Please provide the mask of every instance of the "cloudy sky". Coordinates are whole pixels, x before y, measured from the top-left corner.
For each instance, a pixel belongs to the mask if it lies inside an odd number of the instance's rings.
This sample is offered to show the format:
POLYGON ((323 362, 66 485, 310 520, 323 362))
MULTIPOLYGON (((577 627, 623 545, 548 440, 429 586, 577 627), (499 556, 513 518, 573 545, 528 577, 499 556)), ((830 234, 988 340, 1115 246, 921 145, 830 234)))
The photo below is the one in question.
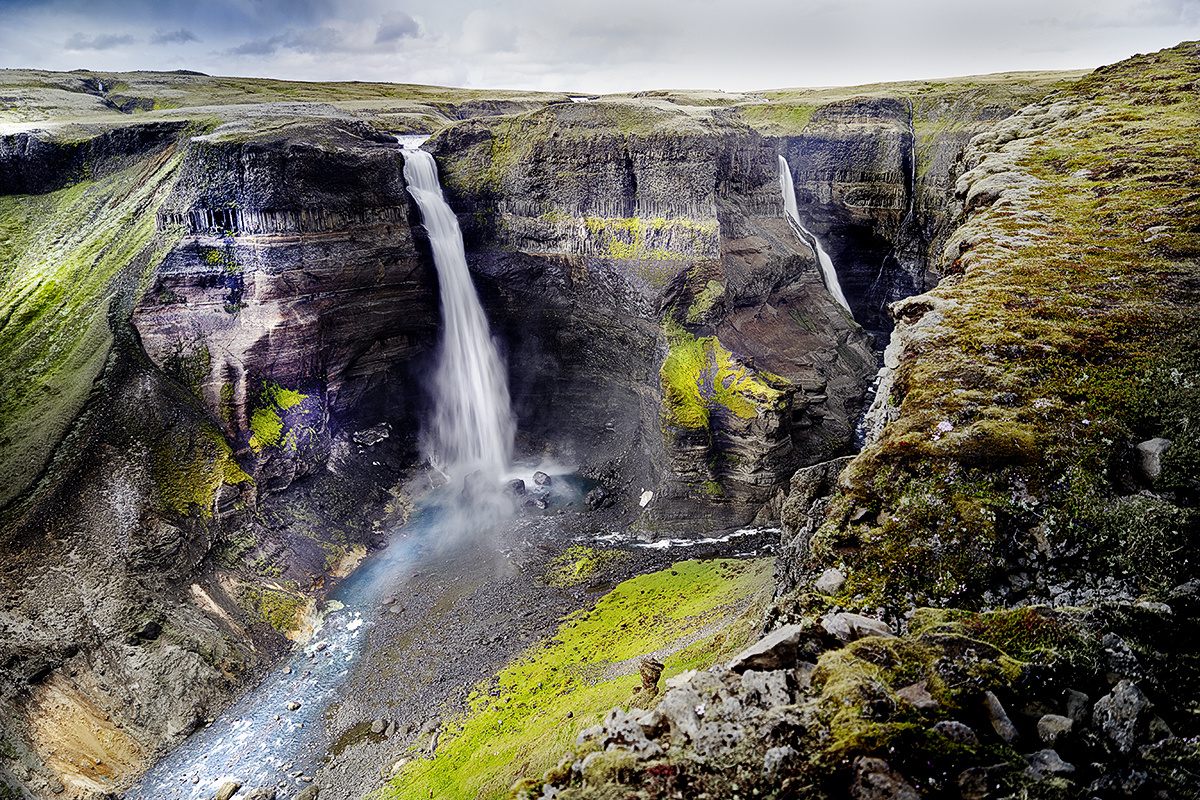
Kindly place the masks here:
POLYGON ((837 85, 1027 69, 1089 68, 1200 37, 1200 0, 686 0, 289 0, 0 0, 0 67, 118 71, 191 69, 213 74, 309 80, 373 80, 493 88, 611 92, 658 88, 708 88, 732 91, 782 87, 837 85))

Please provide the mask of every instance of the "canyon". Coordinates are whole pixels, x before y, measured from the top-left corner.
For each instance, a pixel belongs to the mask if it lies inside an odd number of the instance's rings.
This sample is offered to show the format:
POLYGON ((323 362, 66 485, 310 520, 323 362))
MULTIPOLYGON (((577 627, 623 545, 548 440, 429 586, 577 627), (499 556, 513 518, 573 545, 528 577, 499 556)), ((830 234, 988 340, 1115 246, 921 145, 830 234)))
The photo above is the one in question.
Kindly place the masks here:
MULTIPOLYGON (((791 652, 757 679, 701 672, 667 691, 714 706, 733 693, 796 716, 741 748, 707 746, 690 716, 606 717, 560 770, 507 776, 527 796, 599 797, 618 784, 657 798, 692 785, 727 790, 680 762, 646 760, 651 738, 709 759, 718 778, 751 763, 761 793, 860 791, 846 786, 923 779, 929 796, 968 797, 961 775, 1023 758, 1015 737, 933 755, 925 733, 953 712, 984 736, 983 695, 1008 704, 1026 738, 1066 690, 1125 702, 1133 680, 1155 708, 1130 720, 1129 746, 1104 744, 1112 726, 1098 721, 1075 746, 1099 797, 1154 797, 1194 760, 1192 657, 1170 639, 1195 628, 1194 582, 1187 566, 1195 545, 1197 362, 1189 334, 1197 300, 1195 43, 1088 73, 1024 73, 846 88, 737 94, 659 91, 589 98, 386 84, 298 84, 175 73, 0 72, 0 796, 85 798, 119 792, 311 637, 332 594, 403 531, 439 478, 427 443, 442 294, 397 135, 425 135, 508 380, 520 469, 583 487, 545 514, 522 484, 501 559, 481 556, 448 582, 508 621, 515 612, 465 574, 546 571, 564 551, 577 566, 598 558, 598 593, 657 570, 692 575, 648 548, 657 543, 710 558, 736 552, 729 533, 753 531, 777 557, 765 607, 743 634, 789 630, 791 652), (887 648, 864 633, 837 633, 838 614, 865 615, 887 629, 887 648), (762 766, 784 728, 813 758, 762 766), (896 701, 900 684, 926 674, 934 706, 896 701), (818 263, 817 242, 830 256, 850 308, 833 298, 818 263), (802 235, 786 216, 780 162, 789 170, 802 235), (616 743, 609 767, 587 754, 588 741, 616 743), (601 541, 619 533, 624 549, 606 561, 601 541), (1071 683, 1082 664, 1106 678, 1071 683)), ((553 635, 560 615, 600 606, 587 584, 507 577, 514 595, 546 612, 480 657, 485 678, 553 635)), ((317 780, 326 796, 354 796, 335 757, 317 780)), ((1065 769, 1032 776, 1049 796, 1074 796, 1065 769)), ((358 726, 347 701, 325 720, 334 740, 358 726)), ((459 665, 445 692, 466 692, 480 676, 459 665)), ((771 726, 729 709, 724 723, 748 730, 771 726)), ((414 609, 426 601, 397 588, 386 606, 414 609)), ((384 759, 389 746, 362 733, 354 746, 384 759)), ((1015 767, 995 779, 1016 792, 1015 767)))

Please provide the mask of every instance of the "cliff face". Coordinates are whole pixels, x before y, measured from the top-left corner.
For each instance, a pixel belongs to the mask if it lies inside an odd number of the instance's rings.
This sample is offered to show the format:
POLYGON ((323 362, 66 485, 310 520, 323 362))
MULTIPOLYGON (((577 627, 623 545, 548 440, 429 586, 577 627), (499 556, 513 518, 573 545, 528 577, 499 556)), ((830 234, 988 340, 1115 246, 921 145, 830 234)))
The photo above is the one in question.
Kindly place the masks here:
MULTIPOLYGON (((927 119, 961 119, 953 106, 926 117, 896 97, 821 100, 786 126, 761 124, 762 98, 704 106, 663 98, 622 98, 574 105, 557 98, 438 98, 422 87, 404 87, 405 99, 361 99, 359 85, 300 102, 148 112, 116 124, 93 76, 36 77, 18 96, 69 95, 72 120, 0 137, 3 279, 0 289, 0 481, 3 620, 0 685, 6 783, 41 796, 83 797, 121 783, 228 700, 237 686, 287 644, 281 636, 319 593, 330 567, 358 557, 376 540, 375 523, 415 453, 422 368, 437 335, 436 279, 388 130, 445 127, 430 144, 467 237, 471 266, 509 365, 523 453, 569 459, 613 490, 647 537, 776 521, 794 469, 846 452, 874 361, 868 336, 830 297, 809 248, 784 221, 776 158, 789 157, 806 223, 830 246, 860 321, 873 328, 873 303, 923 285, 923 249, 952 211, 941 192, 964 124, 942 138, 927 119), (900 264, 890 274, 875 263, 884 255, 900 264)), ((244 99, 244 87, 203 76, 133 77, 120 92, 137 109, 211 90, 244 99)))
POLYGON ((437 329, 436 281, 427 258, 420 257, 409 220, 412 214, 394 141, 363 128, 336 124, 261 140, 224 137, 221 131, 192 140, 192 158, 184 163, 180 183, 158 212, 159 229, 179 232, 179 244, 166 256, 132 316, 151 360, 198 395, 237 447, 254 458, 260 484, 269 491, 285 488, 295 476, 323 469, 335 434, 387 421, 407 430, 415 429, 420 385, 407 374, 414 360, 428 349, 437 329))
POLYGON ((552 105, 536 113, 453 126, 433 141, 451 202, 462 217, 473 265, 497 287, 488 299, 499 328, 512 333, 521 364, 554 364, 550 370, 513 371, 521 428, 598 474, 637 478, 636 492, 655 491, 642 520, 643 527, 695 531, 750 523, 797 466, 828 457, 847 445, 872 361, 868 338, 825 291, 811 249, 793 234, 784 218, 774 144, 736 124, 728 113, 643 100, 552 105), (633 453, 632 470, 616 466, 633 453))
MULTIPOLYGON (((224 705, 242 682, 287 648, 283 633, 299 637, 328 573, 355 561, 377 540, 374 526, 404 466, 412 460, 418 389, 407 370, 434 339, 437 290, 408 223, 409 210, 394 142, 348 123, 319 124, 265 139, 184 136, 176 142, 147 137, 144 148, 88 161, 91 178, 77 184, 75 172, 52 179, 53 158, 30 170, 47 178, 42 188, 71 184, 43 195, 6 196, 6 219, 29 227, 8 240, 4 294, 7 380, 3 465, 21 480, 11 482, 2 531, 5 597, 0 652, 7 786, 22 786, 37 796, 83 797, 119 786, 224 705), (23 380, 34 363, 57 392, 34 392, 23 380), (352 438, 367 425, 382 425, 376 436, 352 438)), ((86 153, 109 152, 102 136, 86 153)))
POLYGON ((887 352, 879 396, 870 412, 871 442, 841 474, 827 514, 799 507, 784 535, 793 543, 784 590, 803 589, 818 567, 836 560, 850 571, 844 594, 902 610, 918 603, 973 607, 1015 604, 1088 605, 1160 598, 1181 591, 1196 542, 1196 447, 1190 422, 1196 405, 1194 314, 1197 238, 1194 172, 1188 159, 1194 148, 1196 45, 1187 44, 1106 68, 974 137, 963 154, 951 206, 963 221, 945 241, 940 267, 947 275, 936 289, 892 305, 898 328, 887 352))

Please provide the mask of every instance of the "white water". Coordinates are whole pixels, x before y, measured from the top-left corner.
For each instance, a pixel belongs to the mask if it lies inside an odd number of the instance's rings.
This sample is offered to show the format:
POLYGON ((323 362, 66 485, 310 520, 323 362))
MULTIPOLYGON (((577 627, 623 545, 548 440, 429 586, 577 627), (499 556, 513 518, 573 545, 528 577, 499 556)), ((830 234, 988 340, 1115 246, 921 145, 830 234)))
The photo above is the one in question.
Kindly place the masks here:
POLYGON ((419 149, 404 149, 404 175, 408 188, 418 205, 429 237, 439 280, 443 329, 434 382, 434 414, 430 457, 435 465, 453 479, 460 479, 479 470, 483 478, 497 485, 509 465, 512 451, 514 427, 505 373, 468 271, 461 233, 456 217, 444 199, 432 155, 419 149))
POLYGON ((840 286, 837 274, 831 259, 815 236, 802 225, 799 219, 793 181, 789 166, 784 156, 779 155, 779 177, 786 215, 791 223, 800 231, 801 237, 812 243, 818 257, 818 261, 825 285, 830 294, 841 306, 850 312, 850 307, 840 286))

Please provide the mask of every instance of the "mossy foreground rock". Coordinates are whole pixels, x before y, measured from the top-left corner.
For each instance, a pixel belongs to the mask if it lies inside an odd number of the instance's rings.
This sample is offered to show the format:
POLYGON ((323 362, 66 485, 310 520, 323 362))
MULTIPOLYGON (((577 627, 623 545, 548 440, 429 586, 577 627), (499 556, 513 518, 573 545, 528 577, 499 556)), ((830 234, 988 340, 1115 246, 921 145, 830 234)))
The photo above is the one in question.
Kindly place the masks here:
MULTIPOLYGON (((1061 612, 1040 606, 979 614, 918 608, 903 635, 894 636, 877 623, 844 644, 826 632, 848 614, 833 611, 819 622, 790 626, 787 636, 775 637, 775 661, 767 665, 760 645, 752 658, 737 656, 729 665, 674 678, 661 702, 652 709, 613 709, 601 724, 581 731, 575 751, 539 780, 527 779, 512 787, 511 798, 714 798, 939 797, 952 798, 1197 797, 1188 773, 1199 765, 1193 742, 1196 690, 1181 690, 1178 650, 1148 650, 1146 631, 1179 613, 1128 606, 1061 612)), ((1182 594, 1179 609, 1195 610, 1182 594)), ((1198 631, 1194 616, 1185 630, 1198 631)))

